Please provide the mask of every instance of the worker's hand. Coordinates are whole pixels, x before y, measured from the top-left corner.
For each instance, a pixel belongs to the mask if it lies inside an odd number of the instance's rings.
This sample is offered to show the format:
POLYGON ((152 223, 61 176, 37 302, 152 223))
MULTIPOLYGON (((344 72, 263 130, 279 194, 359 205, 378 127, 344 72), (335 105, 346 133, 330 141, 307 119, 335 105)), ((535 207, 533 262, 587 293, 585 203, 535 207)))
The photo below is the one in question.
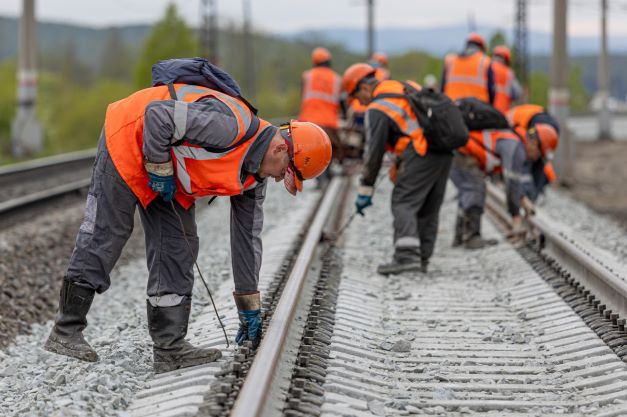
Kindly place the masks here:
POLYGON ((163 163, 156 163, 145 161, 144 165, 149 177, 148 186, 154 191, 160 194, 162 198, 165 202, 170 202, 174 197, 176 189, 176 184, 172 161, 168 161, 163 163))
POLYGON ((363 216, 365 215, 363 211, 366 208, 372 205, 372 196, 375 188, 368 186, 360 186, 358 190, 358 194, 355 202, 356 212, 363 216))
POLYGON ((525 211, 525 213, 526 217, 533 216, 536 214, 535 206, 532 202, 527 196, 523 196, 521 200, 521 206, 525 211))
POLYGON ((256 349, 261 341, 263 320, 261 314, 261 310, 257 309, 258 310, 240 310, 238 313, 240 324, 235 340, 238 345, 242 345, 246 341, 251 340, 253 349, 256 349))

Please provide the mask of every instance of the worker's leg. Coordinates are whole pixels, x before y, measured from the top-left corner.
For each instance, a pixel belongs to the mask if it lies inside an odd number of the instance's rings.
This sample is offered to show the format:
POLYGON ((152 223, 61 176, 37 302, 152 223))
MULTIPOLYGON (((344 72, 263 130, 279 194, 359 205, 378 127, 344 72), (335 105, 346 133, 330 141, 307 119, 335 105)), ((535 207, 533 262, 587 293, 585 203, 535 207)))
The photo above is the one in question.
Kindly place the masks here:
POLYGON ((198 239, 195 218, 195 207, 185 210, 177 202, 167 203, 158 197, 145 209, 140 210, 140 215, 145 232, 147 259, 149 271, 147 309, 149 332, 153 341, 154 370, 157 374, 181 368, 203 364, 217 360, 221 355, 220 350, 196 348, 184 339, 187 331, 191 309, 191 297, 194 279, 193 266, 198 254, 198 239))
POLYGON ((136 197, 122 179, 115 168, 107 151, 104 136, 101 135, 87 200, 85 215, 77 236, 75 245, 62 286, 59 307, 59 313, 45 348, 50 351, 89 361, 96 361, 98 357, 96 353, 84 339, 82 333, 87 324, 86 316, 93 300, 95 292, 101 293, 109 287, 110 283, 109 275, 118 259, 125 244, 132 233, 135 207, 137 202, 136 197))
POLYGON ((417 214, 421 208, 430 189, 433 181, 430 177, 432 169, 432 157, 430 153, 423 157, 418 155, 410 144, 402 154, 398 168, 397 181, 392 192, 392 212, 394 219, 394 239, 395 251, 392 263, 380 265, 378 271, 383 274, 396 273, 408 270, 420 270, 420 255, 419 251, 420 243, 417 232, 417 214))
POLYGON ((420 240, 420 253, 422 262, 425 267, 433 253, 437 235, 440 209, 445 195, 446 187, 453 158, 451 154, 441 153, 431 155, 433 159, 431 163, 432 170, 430 176, 432 180, 432 185, 421 208, 417 214, 418 235, 420 240))

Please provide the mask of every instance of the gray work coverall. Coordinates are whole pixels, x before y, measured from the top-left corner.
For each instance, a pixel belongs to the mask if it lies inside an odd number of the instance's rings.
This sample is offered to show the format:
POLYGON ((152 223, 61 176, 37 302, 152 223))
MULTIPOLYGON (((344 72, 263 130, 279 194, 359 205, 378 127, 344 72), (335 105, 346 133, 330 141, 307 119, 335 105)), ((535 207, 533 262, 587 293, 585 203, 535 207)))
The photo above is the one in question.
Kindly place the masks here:
MULTIPOLYGON (((520 210, 520 201, 526 188, 531 184, 531 176, 528 170, 524 146, 521 141, 503 138, 497 140, 494 155, 499 158, 503 176, 506 185, 508 210, 511 215, 518 215, 520 210)), ((473 208, 478 208, 483 212, 486 196, 486 185, 485 181, 486 173, 480 169, 478 161, 472 156, 456 153, 451 171, 451 179, 458 190, 458 206, 461 211, 466 212, 473 208)))
MULTIPOLYGON (((397 181, 393 190, 391 203, 394 220, 394 238, 395 250, 412 249, 420 248, 420 257, 428 260, 433 253, 438 228, 439 212, 444 196, 452 158, 452 152, 429 152, 424 156, 418 155, 411 143, 401 155, 398 164, 397 181)), ((365 186, 374 186, 388 144, 393 148, 400 137, 405 136, 395 122, 382 111, 375 109, 368 109, 365 116, 366 148, 361 184, 365 186)))
MULTIPOLYGON (((175 200, 174 205, 183 222, 187 239, 193 248, 191 254, 183 237, 179 221, 169 204, 158 197, 144 209, 134 194, 121 177, 109 155, 104 130, 101 134, 86 205, 85 216, 80 228, 66 274, 66 279, 101 293, 107 290, 110 284, 109 274, 115 265, 133 229, 135 208, 138 208, 145 235, 147 261, 149 272, 147 291, 149 297, 169 296, 174 306, 182 296, 191 296, 194 278, 192 269, 198 253, 198 240, 195 218, 195 206, 186 211, 175 200)), ((231 197, 231 250, 235 292, 256 292, 262 253, 261 235, 266 182, 257 177, 258 185, 242 194, 231 197)), ((225 147, 237 136, 236 119, 226 105, 213 98, 206 98, 197 102, 189 103, 186 120, 185 141, 204 146, 225 147)), ((144 119, 144 157, 153 162, 167 162, 170 158, 171 139, 174 133, 174 100, 154 101, 146 107, 144 119)), ((270 127, 263 132, 251 146, 243 162, 243 172, 256 175, 276 128, 270 127)))

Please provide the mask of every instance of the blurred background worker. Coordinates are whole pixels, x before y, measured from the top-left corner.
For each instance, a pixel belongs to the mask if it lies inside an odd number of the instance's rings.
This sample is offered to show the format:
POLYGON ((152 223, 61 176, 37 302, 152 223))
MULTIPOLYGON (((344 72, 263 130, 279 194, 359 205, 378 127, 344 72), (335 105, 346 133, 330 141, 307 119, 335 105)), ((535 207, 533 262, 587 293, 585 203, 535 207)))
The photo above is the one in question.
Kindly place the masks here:
MULTIPOLYGON (((529 159, 528 163, 530 172, 532 177, 532 181, 528 186, 526 193, 531 200, 535 202, 546 186, 550 183, 556 182, 557 178, 552 161, 553 155, 557 147, 560 132, 560 128, 556 119, 541 106, 533 104, 524 104, 513 107, 508 113, 507 118, 509 123, 516 131, 525 143, 529 137, 529 130, 539 124, 543 124, 551 126, 555 132, 555 136, 551 135, 543 138, 542 147, 542 158, 529 159)), ((531 152, 533 152, 534 146, 530 145, 531 152)))
MULTIPOLYGON (((429 152, 427 141, 408 100, 403 97, 385 97, 385 95, 404 95, 404 84, 398 81, 389 80, 381 81, 376 78, 376 69, 366 63, 358 63, 349 67, 343 75, 342 86, 346 92, 367 107, 365 119, 366 139, 366 150, 358 195, 355 203, 357 212, 363 215, 364 209, 371 205, 375 184, 387 146, 393 149, 398 158, 396 181, 392 194, 392 212, 394 219, 394 238, 395 252, 391 263, 379 265, 378 272, 385 275, 407 271, 427 271, 429 259, 433 253, 437 232, 439 211, 444 195, 452 157, 452 152, 429 152)), ((413 88, 420 89, 419 85, 413 83, 413 88)))
POLYGON ((512 104, 512 103, 520 99, 522 94, 522 89, 511 66, 511 54, 509 48, 503 45, 498 45, 493 49, 492 60, 492 67, 494 74, 495 94, 493 106, 506 116, 512 104))
POLYGON ((474 97, 487 103, 493 104, 495 97, 495 89, 494 74, 492 69, 491 60, 486 54, 486 46, 484 38, 480 34, 472 32, 468 35, 464 50, 458 54, 450 54, 445 57, 441 86, 442 91, 453 100, 468 97, 474 97))
MULTIPOLYGON (((302 100, 300 113, 297 119, 314 123, 321 127, 327 134, 331 140, 334 159, 341 164, 343 158, 343 151, 338 133, 339 120, 341 107, 340 102, 341 83, 340 76, 330 68, 332 55, 326 48, 318 47, 311 52, 312 68, 305 71, 302 76, 302 100)), ((329 179, 328 170, 318 179, 325 184, 329 179)))
MULTIPOLYGON (((293 195, 302 190, 302 180, 314 178, 326 169, 331 159, 331 144, 325 132, 313 123, 294 121, 278 128, 257 117, 242 97, 203 87, 178 83, 147 88, 109 105, 100 139, 84 217, 62 286, 58 316, 45 347, 49 351, 92 362, 99 356, 85 340, 82 333, 87 324, 86 318, 95 294, 106 291, 110 284, 109 276, 133 230, 135 210, 138 206, 145 237, 149 272, 146 302, 149 332, 153 341, 154 369, 156 373, 212 362, 222 356, 218 349, 195 347, 185 340, 189 319, 194 278, 193 269, 199 247, 195 218, 195 198, 208 195, 231 196, 231 244, 235 302, 241 323, 235 342, 251 341, 254 348, 259 344, 262 328, 258 282, 262 254, 261 237, 266 179, 284 180, 286 189, 293 195)), ((225 73, 220 72, 220 80, 225 80, 225 73)))
POLYGON ((390 71, 388 67, 388 59, 387 55, 381 52, 374 52, 367 63, 372 66, 376 70, 375 74, 376 78, 381 81, 390 79, 391 75, 390 71))
POLYGON ((455 227, 454 247, 462 245, 468 249, 478 249, 498 243, 493 239, 482 239, 481 234, 481 219, 484 209, 486 194, 486 175, 498 173, 502 174, 505 181, 508 209, 516 224, 520 224, 520 206, 529 211, 532 206, 529 198, 524 195, 526 183, 531 182, 526 163, 528 157, 522 140, 516 133, 509 129, 487 129, 482 131, 471 131, 469 141, 465 146, 458 149, 459 154, 455 156, 451 172, 451 179, 458 190, 458 211, 455 227))

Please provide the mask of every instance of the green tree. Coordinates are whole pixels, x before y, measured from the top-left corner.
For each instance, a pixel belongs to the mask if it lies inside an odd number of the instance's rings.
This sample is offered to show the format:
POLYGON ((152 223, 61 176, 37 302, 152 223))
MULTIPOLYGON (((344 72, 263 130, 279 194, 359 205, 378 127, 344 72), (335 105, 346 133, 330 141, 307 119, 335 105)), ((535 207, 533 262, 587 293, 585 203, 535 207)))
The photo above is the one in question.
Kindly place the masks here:
POLYGON ((495 46, 502 45, 507 45, 505 34, 501 31, 497 29, 491 36, 488 42, 489 54, 493 50, 495 46))
POLYGON ((192 31, 185 22, 179 15, 176 7, 173 3, 167 7, 165 15, 155 26, 146 40, 135 68, 135 86, 138 88, 145 88, 151 85, 151 69, 153 64, 160 60, 196 56, 198 49, 198 42, 192 31))
POLYGON ((16 63, 15 59, 3 61, 0 65, 0 77, 3 81, 0 85, 0 163, 6 161, 11 155, 11 124, 15 115, 16 107, 16 63))
MULTIPOLYGON (((589 102, 589 95, 585 89, 582 82, 582 70, 580 66, 574 66, 570 68, 568 86, 570 94, 570 110, 577 112, 586 110, 589 102)), ((550 79, 547 73, 533 72, 530 77, 530 102, 536 104, 546 107, 548 104, 548 94, 550 86, 550 79)))
POLYGON ((133 60, 129 48, 120 35, 120 29, 113 27, 107 31, 107 38, 104 50, 100 58, 99 73, 100 77, 130 82, 132 77, 132 64, 133 60))

